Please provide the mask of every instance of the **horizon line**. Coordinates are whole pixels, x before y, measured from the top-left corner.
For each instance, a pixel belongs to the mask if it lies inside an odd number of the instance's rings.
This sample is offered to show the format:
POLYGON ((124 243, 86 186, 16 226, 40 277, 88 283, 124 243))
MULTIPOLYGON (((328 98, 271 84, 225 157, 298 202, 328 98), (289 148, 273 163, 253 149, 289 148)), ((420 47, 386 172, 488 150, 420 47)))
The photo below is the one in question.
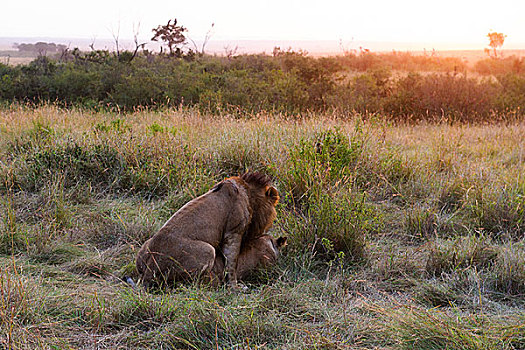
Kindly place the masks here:
MULTIPOLYGON (((219 45, 240 43, 241 44, 263 44, 262 46, 296 45, 298 44, 317 45, 325 45, 331 47, 302 47, 289 48, 315 52, 323 51, 338 52, 352 51, 361 49, 367 49, 371 51, 476 51, 483 50, 488 47, 487 43, 478 42, 466 43, 434 42, 414 41, 388 41, 366 40, 322 39, 266 39, 244 38, 220 38, 213 40, 213 37, 207 44, 208 48, 219 45)), ((35 36, 0 36, 0 47, 4 45, 13 44, 21 40, 26 40, 31 42, 46 41, 60 41, 72 44, 74 43, 88 45, 95 42, 95 46, 102 45, 114 45, 116 39, 109 37, 92 38, 82 37, 35 36), (8 43, 2 43, 2 41, 12 41, 8 43)), ((525 43, 511 43, 499 50, 525 50, 525 43)), ((135 43, 132 38, 120 38, 118 43, 127 45, 135 43)), ((139 41, 151 45, 159 47, 159 43, 144 39, 139 41)), ((194 40, 195 43, 202 44, 204 40, 194 40)), ((211 51, 215 51, 228 48, 226 47, 216 48, 211 51)), ((269 47, 261 47, 260 49, 272 49, 269 47)), ((191 41, 186 44, 191 47, 191 41)), ((254 46, 247 49, 254 50, 254 46)), ((281 49, 287 49, 288 47, 285 46, 281 49)))

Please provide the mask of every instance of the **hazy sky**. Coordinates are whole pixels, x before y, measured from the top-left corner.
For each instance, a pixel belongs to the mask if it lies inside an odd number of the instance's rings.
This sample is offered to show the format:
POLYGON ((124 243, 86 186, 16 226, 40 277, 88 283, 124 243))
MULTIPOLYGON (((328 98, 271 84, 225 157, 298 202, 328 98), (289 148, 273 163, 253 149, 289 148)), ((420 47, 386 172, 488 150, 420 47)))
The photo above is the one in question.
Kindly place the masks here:
POLYGON ((120 23, 120 35, 123 39, 132 37, 134 24, 140 23, 140 36, 145 39, 151 38, 151 29, 175 17, 189 29, 189 35, 195 40, 202 39, 212 23, 215 23, 213 40, 249 39, 266 40, 327 40, 391 42, 416 42, 433 43, 437 47, 449 46, 453 48, 464 46, 482 48, 488 41, 486 34, 491 30, 503 32, 508 35, 504 48, 525 48, 525 0, 433 0, 364 0, 360 1, 312 0, 274 0, 253 2, 244 0, 169 1, 165 0, 119 0, 115 1, 103 0, 75 1, 71 0, 1 0, 0 13, 0 37, 44 37, 111 38, 111 31, 116 32, 120 23))

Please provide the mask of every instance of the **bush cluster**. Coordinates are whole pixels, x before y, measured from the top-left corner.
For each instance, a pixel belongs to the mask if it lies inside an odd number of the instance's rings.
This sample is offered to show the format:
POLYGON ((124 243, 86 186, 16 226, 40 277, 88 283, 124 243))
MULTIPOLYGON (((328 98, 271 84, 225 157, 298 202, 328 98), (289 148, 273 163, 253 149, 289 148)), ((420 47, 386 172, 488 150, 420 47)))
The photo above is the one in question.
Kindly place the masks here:
POLYGON ((489 58, 483 59, 475 63, 474 70, 478 73, 484 75, 503 75, 511 73, 519 74, 523 74, 525 71, 525 59, 520 57, 512 56, 508 56, 510 57, 500 58, 501 59, 489 58))
POLYGON ((38 103, 52 101, 66 106, 77 105, 85 107, 133 110, 139 108, 157 108, 163 106, 195 106, 204 111, 215 114, 232 113, 237 114, 271 112, 293 115, 310 111, 325 112, 334 110, 343 115, 357 112, 364 115, 379 114, 398 120, 439 120, 472 122, 521 117, 525 108, 525 79, 521 68, 504 60, 490 60, 490 64, 502 66, 497 69, 481 69, 485 61, 480 61, 477 69, 484 73, 497 72, 496 77, 480 78, 468 77, 463 63, 457 60, 397 53, 379 55, 366 52, 334 57, 312 58, 301 52, 275 50, 273 55, 242 55, 233 57, 193 56, 176 58, 150 54, 133 57, 124 53, 118 56, 105 51, 96 51, 86 54, 78 52, 66 59, 54 60, 43 56, 24 66, 9 66, 0 64, 0 101, 18 101, 38 103), (415 73, 416 69, 434 73, 415 73))

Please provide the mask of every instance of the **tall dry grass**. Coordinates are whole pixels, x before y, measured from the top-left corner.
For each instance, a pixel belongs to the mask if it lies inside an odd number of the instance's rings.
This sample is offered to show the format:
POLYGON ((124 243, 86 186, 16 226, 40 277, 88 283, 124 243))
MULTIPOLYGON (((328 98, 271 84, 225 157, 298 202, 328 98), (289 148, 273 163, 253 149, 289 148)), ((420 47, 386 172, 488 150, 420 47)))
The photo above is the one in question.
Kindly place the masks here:
POLYGON ((391 125, 381 120, 341 119, 335 114, 287 118, 263 114, 246 118, 200 114, 197 110, 167 110, 122 114, 63 109, 50 105, 33 108, 15 104, 0 111, 0 341, 5 348, 384 348, 517 349, 524 348, 524 209, 525 126, 520 123, 501 125, 391 125), (134 274, 134 258, 139 247, 175 210, 225 177, 249 170, 262 170, 273 177, 282 198, 272 235, 287 235, 290 244, 276 267, 250 283, 247 294, 236 294, 224 288, 215 289, 197 285, 178 285, 155 294, 131 290, 120 278, 134 274))

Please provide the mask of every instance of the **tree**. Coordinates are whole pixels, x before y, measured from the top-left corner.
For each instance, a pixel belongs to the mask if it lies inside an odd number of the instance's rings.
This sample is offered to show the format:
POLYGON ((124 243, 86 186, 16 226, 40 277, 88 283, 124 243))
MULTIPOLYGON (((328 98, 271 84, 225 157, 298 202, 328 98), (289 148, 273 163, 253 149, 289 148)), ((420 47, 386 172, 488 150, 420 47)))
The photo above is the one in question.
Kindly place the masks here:
POLYGON ((212 31, 214 27, 214 23, 212 23, 210 28, 206 34, 202 44, 201 50, 199 52, 199 49, 196 43, 193 39, 189 38, 189 39, 192 43, 195 49, 195 52, 201 56, 205 54, 205 47, 210 39, 212 35, 212 31))
MULTIPOLYGON (((490 32, 486 35, 489 39, 489 45, 492 49, 494 59, 495 57, 496 59, 498 55, 497 53, 497 49, 502 47, 503 44, 506 37, 507 36, 502 33, 494 32, 490 32)), ((491 54, 490 49, 486 48, 485 51, 490 57, 491 54)))
MULTIPOLYGON (((117 31, 115 32, 112 27, 111 32, 111 33, 115 42, 116 52, 117 57, 120 59, 119 41, 120 31, 120 20, 118 23, 117 31)), ((91 45, 91 47, 93 51, 93 47, 91 45)))
POLYGON ((40 55, 44 55, 47 53, 53 53, 57 52, 62 45, 58 45, 54 43, 40 42, 38 42, 34 44, 26 43, 19 43, 21 44, 16 43, 12 46, 17 49, 21 52, 26 52, 37 53, 40 55))
POLYGON ((182 54, 180 46, 186 45, 186 38, 184 34, 187 30, 185 27, 177 25, 177 19, 175 18, 172 22, 171 18, 166 25, 160 25, 152 30, 154 34, 151 40, 154 41, 159 41, 159 39, 167 45, 169 50, 169 55, 172 56, 176 55, 179 56, 182 54))
POLYGON ((135 49, 131 58, 130 61, 134 59, 135 58, 137 54, 139 49, 141 48, 144 50, 146 43, 140 43, 139 45, 139 39, 138 39, 140 28, 140 22, 136 25, 137 26, 133 25, 134 33, 134 37, 135 49))

